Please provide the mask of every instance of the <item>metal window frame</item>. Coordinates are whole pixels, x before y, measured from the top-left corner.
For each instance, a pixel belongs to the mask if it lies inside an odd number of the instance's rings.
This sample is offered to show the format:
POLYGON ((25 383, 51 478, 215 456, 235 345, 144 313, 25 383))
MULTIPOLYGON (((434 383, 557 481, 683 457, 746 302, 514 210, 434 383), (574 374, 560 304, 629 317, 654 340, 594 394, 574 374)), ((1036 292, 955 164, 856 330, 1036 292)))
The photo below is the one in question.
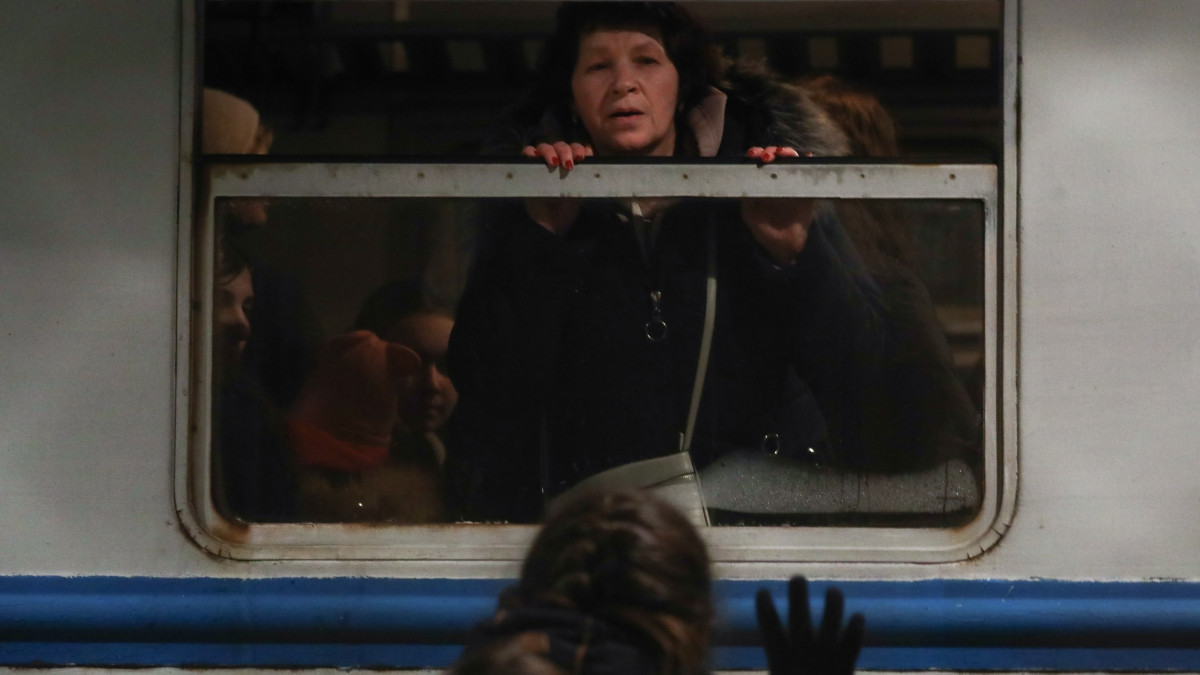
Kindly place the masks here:
MULTIPOLYGON (((764 165, 701 162, 686 164, 589 162, 568 173, 529 163, 320 163, 217 161, 204 163, 191 259, 195 273, 192 280, 189 370, 179 376, 190 383, 189 439, 178 458, 188 508, 180 510, 195 540, 212 553, 238 559, 520 560, 534 529, 530 526, 494 525, 371 526, 344 524, 246 524, 227 521, 216 510, 211 499, 211 385, 212 291, 214 250, 214 205, 218 198, 259 197, 362 198, 619 197, 666 196, 718 198, 953 199, 979 202, 983 205, 985 242, 985 352, 987 382, 996 382, 999 327, 998 174, 994 164, 912 165, 801 161, 764 165)), ((1009 511, 1003 502, 997 407, 994 387, 988 387, 985 420, 985 481, 981 511, 968 525, 952 528, 847 527, 718 527, 705 532, 715 562, 854 561, 942 562, 973 557, 994 542, 1009 511)))
POLYGON ((998 541, 1011 523, 1016 506, 1018 400, 1016 380, 1018 275, 1016 211, 1018 34, 1020 0, 1004 1, 1003 83, 1004 151, 1002 169, 992 165, 917 165, 798 161, 760 167, 710 163, 660 165, 589 163, 564 176, 530 164, 380 163, 196 161, 196 7, 182 2, 179 229, 177 257, 175 503, 181 527, 200 547, 216 556, 241 560, 407 560, 406 569, 416 576, 445 576, 445 561, 479 561, 485 564, 457 568, 469 576, 510 576, 536 530, 530 525, 364 526, 336 524, 244 524, 227 521, 215 511, 210 498, 211 317, 213 244, 212 201, 217 197, 261 196, 354 197, 650 196, 964 199, 981 201, 985 216, 985 483, 982 509, 970 523, 956 528, 816 527, 711 527, 704 533, 720 576, 771 575, 776 563, 823 562, 870 562, 943 563, 979 557, 998 541))

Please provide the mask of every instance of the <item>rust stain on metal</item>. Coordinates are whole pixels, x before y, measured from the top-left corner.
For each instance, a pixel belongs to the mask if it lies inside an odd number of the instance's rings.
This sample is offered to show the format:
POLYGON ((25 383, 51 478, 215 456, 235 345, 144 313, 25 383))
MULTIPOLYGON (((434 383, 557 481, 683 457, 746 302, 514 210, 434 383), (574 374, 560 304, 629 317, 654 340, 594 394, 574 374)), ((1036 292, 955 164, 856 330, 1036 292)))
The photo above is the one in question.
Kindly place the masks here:
POLYGON ((465 523, 437 523, 431 522, 427 523, 409 522, 390 520, 380 520, 378 521, 346 521, 334 523, 338 526, 349 530, 364 531, 371 531, 383 529, 390 529, 399 527, 427 529, 437 531, 453 531, 465 523))

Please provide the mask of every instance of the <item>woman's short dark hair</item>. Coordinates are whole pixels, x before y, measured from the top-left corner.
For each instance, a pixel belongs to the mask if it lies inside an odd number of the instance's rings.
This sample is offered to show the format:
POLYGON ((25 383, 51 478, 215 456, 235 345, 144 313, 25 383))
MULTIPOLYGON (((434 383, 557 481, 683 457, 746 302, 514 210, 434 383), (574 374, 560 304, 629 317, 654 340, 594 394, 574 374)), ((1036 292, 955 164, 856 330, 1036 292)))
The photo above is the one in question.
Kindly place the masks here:
POLYGON ((228 284, 245 270, 251 267, 247 258, 231 240, 228 236, 223 236, 219 234, 216 240, 216 263, 214 273, 214 281, 219 285, 228 284))
POLYGON ((525 560, 520 581, 502 602, 512 605, 549 605, 580 611, 624 626, 646 637, 660 652, 664 674, 698 672, 704 660, 714 617, 707 546, 691 523, 677 510, 643 491, 609 491, 585 493, 551 509, 525 560))
POLYGON ((554 33, 545 44, 539 64, 532 108, 542 110, 549 106, 563 128, 572 130, 575 134, 587 133, 571 124, 572 77, 578 59, 580 42, 585 35, 599 29, 614 29, 652 27, 659 31, 666 53, 679 74, 677 127, 682 120, 682 115, 698 104, 721 79, 722 61, 720 50, 709 41, 707 33, 680 5, 672 2, 564 2, 557 11, 554 33))

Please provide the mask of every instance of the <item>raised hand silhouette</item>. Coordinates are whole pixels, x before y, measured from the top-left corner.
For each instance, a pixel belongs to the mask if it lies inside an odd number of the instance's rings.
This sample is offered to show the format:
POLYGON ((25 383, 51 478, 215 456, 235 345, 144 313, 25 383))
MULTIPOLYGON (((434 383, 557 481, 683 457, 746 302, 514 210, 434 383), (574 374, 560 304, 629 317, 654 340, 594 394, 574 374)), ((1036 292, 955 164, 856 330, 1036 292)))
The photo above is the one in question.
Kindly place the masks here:
POLYGON ((823 616, 819 628, 814 632, 812 624, 807 582, 803 576, 796 576, 789 581, 788 590, 789 602, 787 631, 782 625, 771 595, 767 589, 760 589, 756 595, 756 609, 759 627, 763 637, 770 675, 852 675, 863 641, 865 620, 861 612, 852 615, 843 630, 844 596, 840 590, 832 587, 827 590, 823 616))

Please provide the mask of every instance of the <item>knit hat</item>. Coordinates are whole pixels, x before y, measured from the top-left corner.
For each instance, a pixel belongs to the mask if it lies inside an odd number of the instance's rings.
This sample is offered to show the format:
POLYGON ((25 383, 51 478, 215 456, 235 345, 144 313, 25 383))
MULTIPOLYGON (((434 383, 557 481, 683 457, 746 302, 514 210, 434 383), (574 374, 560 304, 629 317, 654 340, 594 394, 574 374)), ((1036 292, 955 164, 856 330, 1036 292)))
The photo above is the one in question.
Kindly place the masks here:
POLYGON ((289 419, 289 434, 300 465, 330 468, 345 471, 360 471, 379 466, 386 462, 393 429, 397 422, 399 397, 406 383, 406 378, 420 369, 420 358, 413 350, 398 344, 383 341, 370 331, 360 330, 335 337, 324 346, 317 358, 316 367, 306 382, 289 419))
POLYGON ((202 131, 202 153, 207 154, 250 154, 254 152, 260 126, 260 115, 251 104, 240 98, 220 90, 205 88, 203 92, 202 131))

